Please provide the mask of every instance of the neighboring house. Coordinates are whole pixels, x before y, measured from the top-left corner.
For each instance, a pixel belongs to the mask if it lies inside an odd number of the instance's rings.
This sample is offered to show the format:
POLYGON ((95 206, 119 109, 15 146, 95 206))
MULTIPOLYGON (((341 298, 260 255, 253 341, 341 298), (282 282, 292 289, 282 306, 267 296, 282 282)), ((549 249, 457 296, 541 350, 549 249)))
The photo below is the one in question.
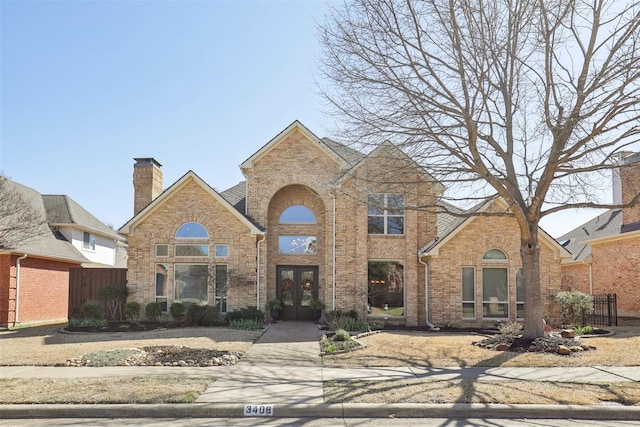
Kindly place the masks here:
MULTIPOLYGON (((572 253, 572 258, 562 262, 562 282, 564 288, 576 290, 592 295, 611 294, 618 294, 617 307, 619 316, 640 317, 640 204, 630 208, 609 210, 557 239, 572 253)), ((622 166, 613 174, 613 203, 618 204, 627 203, 640 192, 640 153, 625 153, 620 160, 622 166)))
MULTIPOLYGON (((130 298, 144 304, 153 301, 161 302, 166 310, 174 301, 219 305, 223 312, 246 306, 264 308, 267 300, 277 298, 284 304, 281 319, 312 319, 309 301, 318 296, 331 309, 353 310, 382 322, 416 325, 441 324, 479 326, 522 317, 523 305, 518 279, 520 266, 518 229, 513 217, 456 218, 429 210, 404 209, 408 206, 432 206, 445 189, 420 166, 388 142, 366 155, 331 140, 316 137, 297 120, 240 165, 246 181, 219 193, 191 170, 163 191, 161 166, 154 158, 137 158, 134 167, 134 217, 118 230, 129 238, 128 278, 130 298)), ((550 322, 558 322, 556 311, 552 307, 552 296, 560 290, 560 260, 570 255, 542 231, 542 277, 545 315, 550 322)), ((506 209, 499 198, 477 209, 506 209)))
POLYGON ((114 267, 116 241, 119 235, 100 222, 70 198, 66 196, 42 195, 35 190, 7 179, 4 184, 17 193, 22 201, 31 205, 32 209, 44 220, 39 237, 28 240, 0 252, 0 327, 12 327, 23 325, 67 322, 68 318, 69 286, 69 269, 76 267, 114 267))

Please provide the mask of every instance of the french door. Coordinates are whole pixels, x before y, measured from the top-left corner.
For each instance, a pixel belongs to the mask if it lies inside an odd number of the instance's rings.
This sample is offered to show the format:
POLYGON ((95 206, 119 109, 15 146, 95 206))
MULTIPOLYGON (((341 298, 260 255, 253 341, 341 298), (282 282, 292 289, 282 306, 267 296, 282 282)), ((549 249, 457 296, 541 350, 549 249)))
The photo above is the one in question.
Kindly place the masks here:
POLYGON ((314 320, 313 314, 309 306, 311 299, 318 297, 318 266, 277 266, 277 281, 276 285, 277 293, 277 298, 281 301, 282 307, 280 318, 283 320, 314 320))

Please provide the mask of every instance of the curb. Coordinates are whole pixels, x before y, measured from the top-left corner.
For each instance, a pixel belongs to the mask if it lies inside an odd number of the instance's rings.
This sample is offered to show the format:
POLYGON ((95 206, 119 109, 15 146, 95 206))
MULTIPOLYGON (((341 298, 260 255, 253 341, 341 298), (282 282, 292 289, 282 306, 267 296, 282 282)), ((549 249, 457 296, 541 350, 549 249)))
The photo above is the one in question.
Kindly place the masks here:
MULTIPOLYGON (((461 404, 318 404, 274 404, 272 418, 290 417, 299 418, 455 418, 512 418, 547 419, 622 420, 637 421, 640 417, 640 406, 552 405, 461 404)), ((0 419, 73 418, 112 418, 116 415, 121 418, 244 418, 244 404, 194 404, 105 404, 85 405, 39 404, 0 405, 0 419)))

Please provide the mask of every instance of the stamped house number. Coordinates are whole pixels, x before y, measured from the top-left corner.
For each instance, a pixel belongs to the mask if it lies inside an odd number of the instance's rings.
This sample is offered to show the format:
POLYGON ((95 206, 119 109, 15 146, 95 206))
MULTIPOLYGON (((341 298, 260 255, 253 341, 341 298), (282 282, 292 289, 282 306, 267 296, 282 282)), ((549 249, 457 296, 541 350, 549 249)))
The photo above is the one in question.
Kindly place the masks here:
POLYGON ((273 405, 264 405, 262 404, 258 405, 248 404, 244 404, 244 416, 265 417, 274 416, 273 409, 273 405))

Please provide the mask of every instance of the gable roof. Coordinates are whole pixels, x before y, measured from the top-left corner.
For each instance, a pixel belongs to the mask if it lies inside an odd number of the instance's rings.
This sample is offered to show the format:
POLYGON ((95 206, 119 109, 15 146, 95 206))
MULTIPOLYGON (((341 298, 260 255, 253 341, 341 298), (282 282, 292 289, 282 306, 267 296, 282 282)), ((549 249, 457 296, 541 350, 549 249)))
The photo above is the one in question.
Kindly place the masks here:
POLYGON ((165 201, 181 189, 188 182, 193 181, 201 187, 212 197, 221 204, 234 216, 247 226, 252 235, 260 235, 264 234, 264 230, 257 224, 237 210, 232 204, 219 193, 204 181, 196 174, 190 170, 173 184, 165 190, 155 199, 143 209, 120 228, 119 232, 126 235, 131 232, 131 228, 140 222, 158 208, 165 201))
MULTIPOLYGON (((418 257, 429 256, 438 256, 440 248, 453 238, 471 222, 480 217, 480 215, 475 216, 459 217, 449 214, 445 214, 450 218, 445 218, 442 222, 442 230, 441 227, 440 213, 438 216, 438 236, 418 251, 418 257)), ((542 238, 555 252, 558 259, 569 258, 571 254, 542 228, 538 228, 539 234, 542 238)), ((452 205, 453 209, 448 209, 454 212, 456 208, 460 214, 469 214, 486 212, 494 203, 502 203, 506 205, 504 201, 501 197, 495 196, 490 199, 482 202, 466 211, 458 208, 452 205)))
MULTIPOLYGON (((39 235, 35 237, 19 243, 16 247, 10 248, 0 252, 18 254, 27 254, 33 256, 67 262, 77 264, 89 262, 62 234, 50 228, 46 221, 40 225, 39 235)), ((47 218, 47 213, 42 195, 35 190, 31 188, 5 178, 4 184, 10 187, 22 201, 30 205, 33 211, 42 218, 47 218)))
POLYGON ((640 223, 623 224, 622 209, 610 209, 570 231, 557 239, 573 255, 571 261, 586 261, 591 255, 591 247, 590 242, 609 238, 622 237, 626 237, 626 233, 630 233, 640 230, 640 223))
POLYGON ((43 202, 46 210, 47 221, 54 226, 73 226, 112 238, 118 239, 118 234, 96 218, 67 195, 42 195, 43 202))
POLYGON ((320 139, 297 120, 296 120, 272 139, 264 145, 257 151, 240 165, 241 170, 253 168, 254 163, 271 151, 275 147, 285 140, 287 136, 296 131, 300 132, 304 135, 324 152, 329 157, 338 163, 341 167, 346 169, 352 165, 342 155, 349 157, 353 156, 353 153, 347 153, 346 147, 342 146, 346 150, 338 149, 342 152, 340 154, 334 150, 339 144, 334 141, 320 139))

